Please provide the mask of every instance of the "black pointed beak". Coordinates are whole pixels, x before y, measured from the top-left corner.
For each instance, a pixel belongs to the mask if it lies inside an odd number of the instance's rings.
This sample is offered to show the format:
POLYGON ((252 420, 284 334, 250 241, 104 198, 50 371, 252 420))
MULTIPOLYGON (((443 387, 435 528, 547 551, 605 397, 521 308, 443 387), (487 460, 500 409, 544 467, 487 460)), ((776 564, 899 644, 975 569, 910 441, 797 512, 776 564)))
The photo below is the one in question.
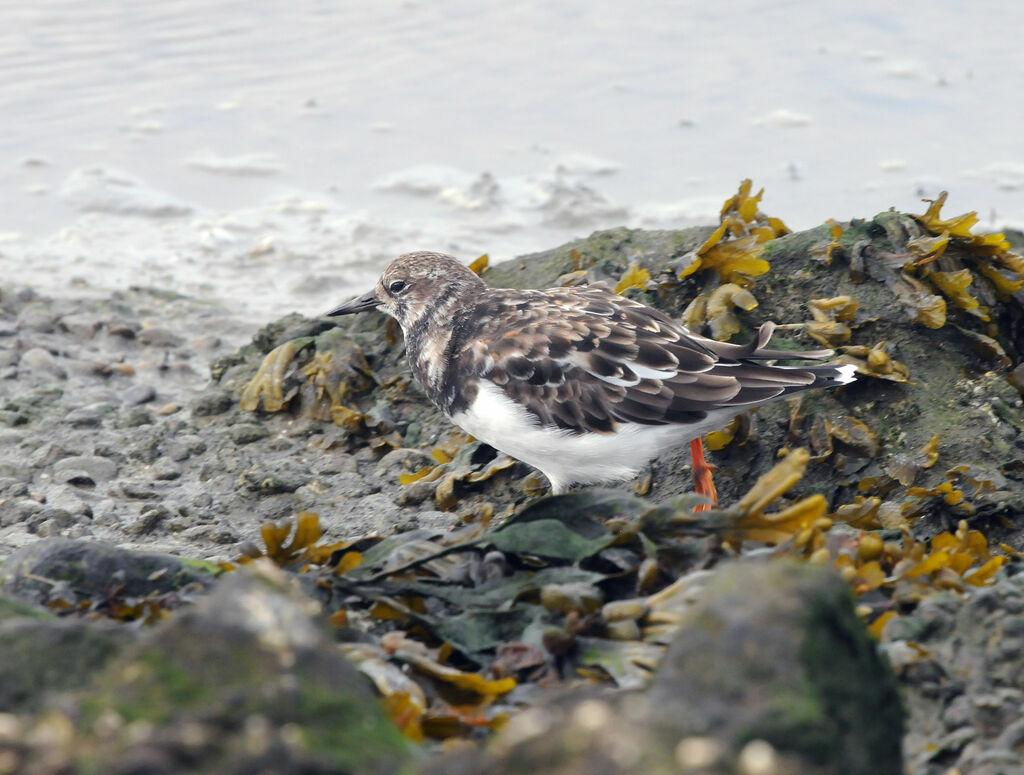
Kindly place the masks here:
POLYGON ((376 296, 376 289, 371 290, 333 309, 325 314, 327 316, 337 316, 356 313, 377 308, 380 303, 376 296))

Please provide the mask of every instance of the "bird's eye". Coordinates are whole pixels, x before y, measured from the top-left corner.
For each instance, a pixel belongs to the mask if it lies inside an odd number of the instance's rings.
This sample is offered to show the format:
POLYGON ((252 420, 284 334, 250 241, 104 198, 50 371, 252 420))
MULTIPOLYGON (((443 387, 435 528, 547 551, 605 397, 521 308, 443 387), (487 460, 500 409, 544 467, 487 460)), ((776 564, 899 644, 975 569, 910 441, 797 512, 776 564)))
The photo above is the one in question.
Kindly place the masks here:
POLYGON ((405 289, 407 285, 406 281, 402 280, 394 280, 388 287, 389 292, 393 294, 398 293, 405 289))

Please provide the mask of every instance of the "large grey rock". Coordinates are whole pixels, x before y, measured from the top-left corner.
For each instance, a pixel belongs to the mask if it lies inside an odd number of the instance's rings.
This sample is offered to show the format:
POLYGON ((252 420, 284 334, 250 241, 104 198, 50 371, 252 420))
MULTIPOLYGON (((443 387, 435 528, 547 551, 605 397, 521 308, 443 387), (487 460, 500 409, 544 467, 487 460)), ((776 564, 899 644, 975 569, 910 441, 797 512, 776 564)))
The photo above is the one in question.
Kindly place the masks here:
POLYGON ((209 573, 196 569, 169 555, 136 553, 116 548, 100 542, 59 538, 48 538, 28 545, 14 552, 0 567, 0 587, 5 593, 33 602, 45 603, 55 594, 83 599, 98 599, 114 592, 124 596, 137 597, 179 589, 191 584, 207 588, 213 580, 209 573))
POLYGON ((702 593, 667 652, 648 691, 625 696, 584 694, 529 709, 516 716, 485 752, 466 753, 429 763, 424 775, 453 775, 477 773, 548 775, 578 773, 627 774, 772 772, 798 775, 898 775, 901 771, 902 714, 894 679, 856 615, 848 588, 831 570, 815 566, 774 562, 734 564, 721 568, 702 593))
POLYGON ((38 709, 52 692, 76 690, 84 687, 103 666, 126 645, 135 639, 138 631, 108 622, 91 622, 81 619, 61 619, 36 612, 31 615, 3 616, 3 610, 14 610, 8 599, 0 597, 0 686, 0 713, 38 709))
POLYGON ((713 735, 733 751, 758 738, 784 751, 797 754, 814 764, 845 775, 897 775, 902 772, 900 746, 903 729, 901 705, 894 677, 854 611, 850 588, 834 573, 822 567, 774 562, 762 564, 737 563, 724 568, 715 576, 667 652, 652 684, 650 706, 664 733, 672 735, 682 728, 690 735, 713 735))
POLYGON ((83 768, 106 773, 343 773, 381 775, 408 771, 411 748, 387 717, 370 684, 347 660, 311 616, 319 607, 297 592, 297 586, 269 563, 231 573, 211 596, 153 629, 98 676, 90 689, 78 694, 72 715, 53 710, 35 723, 68 729, 63 737, 44 739, 24 754, 28 770, 46 760, 55 771, 79 771, 83 768))

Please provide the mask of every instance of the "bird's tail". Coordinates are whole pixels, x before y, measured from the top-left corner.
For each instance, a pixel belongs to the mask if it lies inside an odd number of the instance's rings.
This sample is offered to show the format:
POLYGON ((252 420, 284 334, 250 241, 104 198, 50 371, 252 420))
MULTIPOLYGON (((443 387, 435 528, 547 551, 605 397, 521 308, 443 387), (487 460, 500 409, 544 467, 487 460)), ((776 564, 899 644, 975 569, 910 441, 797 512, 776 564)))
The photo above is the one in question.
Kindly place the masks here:
POLYGON ((805 388, 829 388, 851 383, 855 380, 856 366, 849 364, 835 366, 822 366, 800 367, 800 370, 814 375, 814 382, 805 388))
POLYGON ((720 342, 691 334, 694 338, 699 339, 702 344, 721 358, 740 360, 819 359, 830 358, 835 352, 830 349, 826 349, 803 351, 794 351, 770 349, 766 348, 775 329, 775 324, 769 320, 760 326, 756 335, 747 344, 741 345, 720 342))

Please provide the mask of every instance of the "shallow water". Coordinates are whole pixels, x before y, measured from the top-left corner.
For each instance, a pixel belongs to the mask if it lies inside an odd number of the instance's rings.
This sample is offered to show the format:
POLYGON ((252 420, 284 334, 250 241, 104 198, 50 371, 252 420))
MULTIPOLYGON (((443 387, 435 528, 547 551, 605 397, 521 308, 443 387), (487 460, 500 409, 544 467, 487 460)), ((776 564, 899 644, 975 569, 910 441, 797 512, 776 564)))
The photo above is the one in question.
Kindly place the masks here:
POLYGON ((1024 157, 1016 106, 1024 79, 1024 9, 995 2, 862 2, 853 7, 800 0, 719 4, 642 0, 627 5, 573 0, 506 3, 447 2, 289 3, 110 2, 0 0, 0 105, 6 129, 0 136, 0 271, 5 279, 57 291, 153 284, 229 304, 255 323, 289 310, 317 311, 368 283, 388 256, 411 248, 438 248, 470 259, 485 251, 498 260, 614 225, 681 226, 710 221, 744 176, 767 188, 764 209, 800 229, 827 219, 869 216, 890 206, 915 211, 920 198, 950 189, 949 213, 973 209, 993 225, 1024 225, 1024 157))

